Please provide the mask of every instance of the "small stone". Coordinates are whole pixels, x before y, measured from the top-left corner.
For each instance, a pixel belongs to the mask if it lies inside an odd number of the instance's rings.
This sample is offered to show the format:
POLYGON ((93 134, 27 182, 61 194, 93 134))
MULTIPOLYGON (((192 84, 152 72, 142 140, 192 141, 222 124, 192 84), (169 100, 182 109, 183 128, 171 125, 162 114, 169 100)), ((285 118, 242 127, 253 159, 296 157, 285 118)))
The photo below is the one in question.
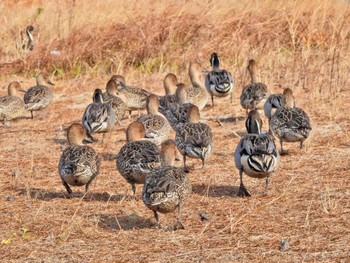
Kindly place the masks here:
POLYGON ((13 196, 9 196, 5 197, 5 200, 8 201, 14 201, 15 199, 15 197, 13 196))
POLYGON ((15 179, 19 177, 20 175, 20 173, 19 168, 18 170, 17 168, 13 170, 12 173, 13 178, 15 178, 15 179))
POLYGON ((205 213, 199 213, 200 218, 203 223, 203 221, 207 221, 211 218, 205 213))
POLYGON ((285 251, 289 249, 290 248, 289 243, 289 241, 285 239, 281 240, 279 248, 281 251, 285 251))

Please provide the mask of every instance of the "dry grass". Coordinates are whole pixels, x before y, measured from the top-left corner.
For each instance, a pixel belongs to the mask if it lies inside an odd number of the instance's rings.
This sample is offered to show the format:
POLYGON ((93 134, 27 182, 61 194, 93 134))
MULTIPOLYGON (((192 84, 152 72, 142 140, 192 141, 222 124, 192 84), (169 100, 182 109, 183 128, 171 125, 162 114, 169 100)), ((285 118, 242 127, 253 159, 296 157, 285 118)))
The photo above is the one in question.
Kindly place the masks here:
MULTIPOLYGON (((10 80, 19 79, 25 89, 35 83, 31 77, 39 70, 46 70, 56 75, 55 102, 34 120, 24 119, 13 122, 10 128, 1 127, 0 186, 0 245, 3 261, 24 262, 138 261, 160 261, 165 262, 184 261, 229 262, 236 261, 259 262, 304 261, 347 262, 350 256, 349 249, 350 183, 347 179, 350 168, 350 127, 349 116, 344 113, 349 104, 350 38, 349 10, 345 1, 258 1, 242 1, 229 5, 223 1, 191 2, 172 5, 168 0, 153 2, 128 1, 128 5, 110 0, 89 4, 85 1, 60 1, 60 6, 52 1, 28 0, 13 4, 11 0, 0 2, 0 34, 2 41, 0 48, 0 88, 3 95, 10 80), (152 214, 141 202, 130 198, 130 187, 115 170, 115 161, 109 158, 116 154, 124 142, 124 131, 115 131, 105 145, 93 145, 103 158, 102 171, 84 198, 66 199, 57 171, 57 163, 65 141, 64 128, 74 121, 79 121, 95 87, 104 86, 110 74, 121 73, 126 75, 128 82, 141 85, 158 94, 162 93, 162 79, 167 72, 172 71, 178 74, 181 81, 188 82, 186 67, 188 62, 195 59, 207 66, 210 53, 215 50, 221 55, 224 66, 232 72, 236 81, 235 98, 232 106, 227 99, 217 100, 218 105, 214 110, 206 108, 202 114, 204 118, 219 114, 236 117, 244 116, 238 101, 241 88, 247 81, 245 68, 248 58, 255 58, 260 64, 260 79, 267 84, 272 92, 281 92, 283 87, 291 87, 295 92, 298 105, 306 110, 312 119, 313 131, 303 150, 292 144, 287 144, 290 154, 283 157, 279 171, 273 176, 269 196, 260 195, 264 181, 244 178, 254 195, 250 198, 236 198, 239 177, 231 156, 239 140, 234 134, 244 129, 244 118, 228 118, 221 127, 214 121, 207 122, 213 130, 215 147, 205 170, 195 170, 189 175, 194 189, 191 198, 186 202, 183 215, 185 231, 166 232, 152 228, 152 214), (36 33, 37 44, 33 53, 21 54, 14 46, 20 31, 30 23, 39 29, 36 33), (289 241, 290 250, 279 251, 279 243, 285 239, 289 241), (209 214, 210 221, 201 222, 199 212, 209 214), (50 56, 50 50, 60 50, 61 56, 50 56)), ((160 217, 165 224, 172 224, 175 214, 160 217)), ((199 166, 199 162, 191 161, 194 166, 199 166)), ((82 189, 72 189, 79 193, 82 189)))

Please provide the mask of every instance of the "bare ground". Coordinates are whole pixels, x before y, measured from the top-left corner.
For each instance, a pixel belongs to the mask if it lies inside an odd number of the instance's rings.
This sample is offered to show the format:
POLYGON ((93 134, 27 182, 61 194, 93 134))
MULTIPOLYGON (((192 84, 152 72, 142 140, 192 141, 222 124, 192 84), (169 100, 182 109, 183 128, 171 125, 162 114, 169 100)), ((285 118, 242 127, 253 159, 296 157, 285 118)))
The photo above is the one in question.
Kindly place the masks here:
MULTIPOLYGON (((216 100, 218 105, 215 109, 205 108, 202 117, 225 116, 221 120, 222 127, 216 120, 206 121, 214 131, 214 150, 209 159, 205 170, 194 170, 189 174, 193 187, 193 193, 185 204, 183 215, 185 230, 170 232, 154 228, 153 213, 145 207, 141 199, 141 186, 136 187, 139 200, 132 199, 130 187, 116 170, 113 158, 125 141, 124 130, 114 131, 106 142, 93 145, 103 159, 100 175, 96 178, 87 194, 83 197, 83 188, 74 188, 75 198, 68 199, 59 178, 57 166, 61 151, 66 142, 64 129, 73 121, 79 122, 85 107, 90 101, 94 87, 103 85, 105 78, 84 82, 79 80, 58 82, 54 89, 56 96, 55 102, 43 112, 37 114, 35 119, 21 119, 11 123, 10 128, 0 127, 1 140, 0 221, 1 257, 3 262, 91 262, 95 261, 120 262, 156 261, 165 262, 183 261, 230 262, 234 261, 263 262, 329 261, 346 262, 350 259, 349 249, 350 183, 348 179, 350 167, 349 117, 343 114, 348 109, 343 96, 349 97, 349 92, 345 91, 337 98, 330 101, 311 105, 304 93, 297 93, 297 101, 310 115, 313 127, 312 135, 302 150, 295 144, 285 144, 289 154, 282 157, 280 169, 272 178, 268 196, 263 196, 264 180, 243 178, 254 195, 250 198, 240 198, 236 196, 239 184, 239 176, 231 155, 240 139, 235 135, 244 131, 244 113, 239 104, 240 87, 236 87, 233 105, 227 98, 216 100), (280 251, 281 240, 288 240, 289 249, 280 251), (210 220, 201 220, 200 213, 206 214, 210 220), (332 109, 332 105, 337 105, 336 115, 332 109)), ((161 75, 152 77, 152 92, 161 93, 161 75)), ((161 223, 170 225, 176 220, 176 213, 160 216, 161 223)), ((196 169, 201 164, 194 160, 190 162, 196 169)), ((34 81, 26 79, 22 85, 29 85, 34 81)), ((122 122, 126 126, 131 121, 126 119, 122 122)), ((3 90, 6 83, 2 81, 3 90)))

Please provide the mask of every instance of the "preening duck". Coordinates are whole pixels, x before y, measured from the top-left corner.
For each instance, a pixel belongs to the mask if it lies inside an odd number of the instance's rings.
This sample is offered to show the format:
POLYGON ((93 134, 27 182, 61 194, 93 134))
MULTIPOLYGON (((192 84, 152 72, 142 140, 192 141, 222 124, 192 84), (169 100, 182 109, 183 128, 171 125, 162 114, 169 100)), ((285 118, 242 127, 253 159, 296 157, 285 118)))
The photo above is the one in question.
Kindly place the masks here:
POLYGON ((145 139, 155 143, 158 147, 163 142, 167 140, 169 136, 171 128, 166 118, 162 114, 158 112, 159 105, 159 101, 158 96, 153 94, 148 97, 147 102, 147 115, 140 116, 137 121, 143 124, 146 130, 145 139))
POLYGON ((44 109, 52 102, 54 96, 52 90, 46 86, 44 85, 47 83, 51 85, 55 84, 51 81, 46 73, 39 73, 36 78, 37 85, 32 87, 25 92, 24 98, 25 108, 31 112, 31 116, 33 119, 33 111, 36 111, 44 109))
POLYGON ((287 152, 283 148, 283 142, 300 142, 300 148, 303 148, 303 143, 309 136, 312 129, 309 117, 303 110, 294 106, 294 98, 293 93, 291 89, 286 89, 283 94, 284 104, 285 106, 278 109, 276 111, 272 116, 270 120, 270 128, 274 135, 275 135, 279 138, 281 149, 281 154, 286 154, 287 152))
POLYGON ((115 75, 110 78, 115 81, 118 87, 116 95, 120 98, 125 102, 127 107, 127 111, 129 111, 129 117, 131 116, 131 112, 135 110, 139 111, 139 116, 140 114, 140 110, 145 109, 146 107, 147 99, 150 94, 151 96, 151 93, 141 88, 133 86, 126 86, 124 78, 119 75, 115 75))

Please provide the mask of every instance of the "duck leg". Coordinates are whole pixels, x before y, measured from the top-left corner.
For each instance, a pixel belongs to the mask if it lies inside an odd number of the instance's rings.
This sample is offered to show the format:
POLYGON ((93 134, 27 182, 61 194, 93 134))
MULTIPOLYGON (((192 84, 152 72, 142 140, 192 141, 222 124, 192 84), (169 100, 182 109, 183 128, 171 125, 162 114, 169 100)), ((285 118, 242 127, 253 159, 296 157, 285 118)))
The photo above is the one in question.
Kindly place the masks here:
POLYGON ((136 198, 136 188, 135 183, 131 183, 132 190, 135 198, 136 198))
POLYGON ((266 179, 266 184, 264 194, 267 195, 268 189, 270 179, 269 175, 266 179))
POLYGON ((182 206, 183 204, 181 200, 178 207, 178 212, 177 223, 174 225, 173 230, 184 229, 185 229, 181 221, 182 206))
POLYGON ((286 155, 287 153, 288 152, 284 150, 283 147, 283 140, 284 139, 280 138, 280 142, 281 150, 280 154, 282 155, 286 155))
POLYGON ((304 148, 303 147, 303 142, 304 141, 300 142, 300 149, 304 148))
POLYGON ((204 169, 205 167, 205 158, 204 157, 200 159, 202 160, 202 165, 201 169, 204 169))
POLYGON ((30 113, 31 111, 31 119, 34 119, 33 111, 31 109, 30 113))
POLYGON ((154 213, 154 217, 156 221, 156 227, 161 228, 161 226, 159 222, 159 217, 157 211, 153 211, 154 213))
POLYGON ((243 183, 243 178, 242 180, 243 174, 243 170, 240 170, 240 186, 238 192, 238 194, 237 195, 242 197, 246 196, 250 197, 248 196, 251 196, 250 192, 247 190, 243 183))
POLYGON ((85 192, 86 194, 88 190, 91 182, 93 181, 91 179, 85 186, 85 192))
POLYGON ((62 179, 62 182, 66 189, 68 194, 71 195, 72 193, 72 191, 68 184, 64 181, 62 179))
POLYGON ((188 167, 186 167, 186 153, 184 153, 183 158, 183 159, 184 170, 187 174, 189 171, 188 167))
POLYGON ((214 104, 214 97, 212 93, 211 95, 212 107, 216 106, 214 104))

